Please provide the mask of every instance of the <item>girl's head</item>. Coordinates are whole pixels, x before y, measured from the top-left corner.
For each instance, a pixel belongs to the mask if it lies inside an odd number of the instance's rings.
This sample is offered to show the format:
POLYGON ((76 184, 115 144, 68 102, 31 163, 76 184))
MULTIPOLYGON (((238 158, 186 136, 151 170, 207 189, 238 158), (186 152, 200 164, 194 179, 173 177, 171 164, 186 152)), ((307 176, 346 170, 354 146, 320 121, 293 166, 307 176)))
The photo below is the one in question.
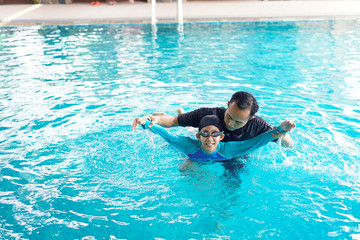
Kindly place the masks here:
POLYGON ((197 137, 201 142, 202 149, 207 153, 211 153, 215 152, 219 143, 224 137, 224 133, 221 131, 222 129, 221 121, 219 119, 216 115, 207 115, 202 118, 199 124, 199 131, 196 135, 197 137))

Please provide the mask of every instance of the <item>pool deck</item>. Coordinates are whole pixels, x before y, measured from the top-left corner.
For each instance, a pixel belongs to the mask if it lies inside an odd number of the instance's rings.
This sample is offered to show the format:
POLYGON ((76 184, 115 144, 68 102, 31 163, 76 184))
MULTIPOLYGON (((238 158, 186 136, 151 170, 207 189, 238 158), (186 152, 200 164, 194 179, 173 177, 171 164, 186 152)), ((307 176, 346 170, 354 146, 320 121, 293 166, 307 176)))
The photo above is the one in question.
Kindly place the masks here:
MULTIPOLYGON (((183 8, 184 22, 201 21, 228 21, 275 20, 284 19, 288 20, 309 19, 329 19, 348 18, 360 20, 360 0, 335 0, 331 1, 323 0, 314 1, 310 0, 294 1, 247 1, 239 0, 237 1, 203 1, 183 2, 183 8)), ((40 4, 36 5, 0 5, 0 26, 11 25, 30 25, 53 24, 81 24, 114 23, 132 23, 151 22, 151 3, 137 2, 133 4, 126 2, 121 2, 114 5, 105 4, 97 6, 84 3, 82 4, 50 4, 44 5, 40 4)), ((177 6, 176 2, 164 3, 158 2, 156 8, 158 22, 176 22, 177 6)))

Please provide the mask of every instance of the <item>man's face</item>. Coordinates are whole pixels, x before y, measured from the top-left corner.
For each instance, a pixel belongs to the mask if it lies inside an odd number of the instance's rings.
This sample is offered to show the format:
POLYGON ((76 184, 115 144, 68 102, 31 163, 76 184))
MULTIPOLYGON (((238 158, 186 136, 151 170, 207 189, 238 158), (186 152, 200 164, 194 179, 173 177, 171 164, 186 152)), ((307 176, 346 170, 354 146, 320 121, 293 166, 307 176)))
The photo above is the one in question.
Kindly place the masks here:
POLYGON ((250 118, 251 108, 252 107, 242 110, 238 108, 235 102, 229 103, 228 101, 228 107, 225 113, 224 119, 225 125, 228 130, 233 131, 242 127, 247 123, 250 118))

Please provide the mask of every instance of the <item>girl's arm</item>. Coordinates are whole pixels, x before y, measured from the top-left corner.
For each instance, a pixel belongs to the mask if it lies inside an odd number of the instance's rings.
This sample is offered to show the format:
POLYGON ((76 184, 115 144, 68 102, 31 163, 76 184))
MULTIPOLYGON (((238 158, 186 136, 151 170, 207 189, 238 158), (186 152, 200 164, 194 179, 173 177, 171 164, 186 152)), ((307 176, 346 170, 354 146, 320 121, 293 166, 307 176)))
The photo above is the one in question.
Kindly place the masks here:
POLYGON ((229 159, 236 157, 239 157, 250 153, 261 147, 266 145, 268 143, 277 138, 278 132, 282 133, 286 133, 283 131, 281 127, 276 128, 276 129, 266 132, 248 140, 233 142, 220 142, 220 146, 219 153, 220 154, 226 158, 229 159))
POLYGON ((160 136, 171 145, 178 149, 179 150, 187 154, 187 153, 191 153, 196 152, 198 148, 196 143, 197 142, 188 137, 176 135, 173 134, 164 128, 158 125, 153 125, 150 129, 149 126, 151 122, 148 120, 146 120, 146 123, 142 125, 144 129, 149 129, 156 134, 160 136))

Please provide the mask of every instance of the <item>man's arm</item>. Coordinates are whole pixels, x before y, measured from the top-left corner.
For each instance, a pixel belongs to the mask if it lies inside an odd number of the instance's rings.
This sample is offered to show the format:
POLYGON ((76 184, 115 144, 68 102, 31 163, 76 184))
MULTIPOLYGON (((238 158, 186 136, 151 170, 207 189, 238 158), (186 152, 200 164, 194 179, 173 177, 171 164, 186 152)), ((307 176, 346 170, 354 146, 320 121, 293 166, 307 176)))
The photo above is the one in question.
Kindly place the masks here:
POLYGON ((168 127, 179 126, 178 121, 178 116, 162 115, 152 116, 154 115, 146 115, 142 117, 135 118, 132 125, 132 130, 136 129, 140 123, 141 124, 142 124, 144 119, 146 119, 150 121, 149 129, 150 128, 155 124, 158 124, 164 127, 168 127))
MULTIPOLYGON (((219 108, 200 108, 187 113, 185 113, 182 109, 178 109, 178 116, 174 116, 168 115, 165 113, 155 113, 152 115, 147 115, 143 117, 145 117, 149 120, 151 121, 150 128, 155 124, 162 125, 160 126, 167 127, 179 126, 188 127, 195 127, 197 128, 200 121, 203 116, 208 115, 215 114, 214 112, 219 108)), ((136 118, 133 123, 133 125, 132 129, 134 129, 140 124, 141 118, 136 118)))

